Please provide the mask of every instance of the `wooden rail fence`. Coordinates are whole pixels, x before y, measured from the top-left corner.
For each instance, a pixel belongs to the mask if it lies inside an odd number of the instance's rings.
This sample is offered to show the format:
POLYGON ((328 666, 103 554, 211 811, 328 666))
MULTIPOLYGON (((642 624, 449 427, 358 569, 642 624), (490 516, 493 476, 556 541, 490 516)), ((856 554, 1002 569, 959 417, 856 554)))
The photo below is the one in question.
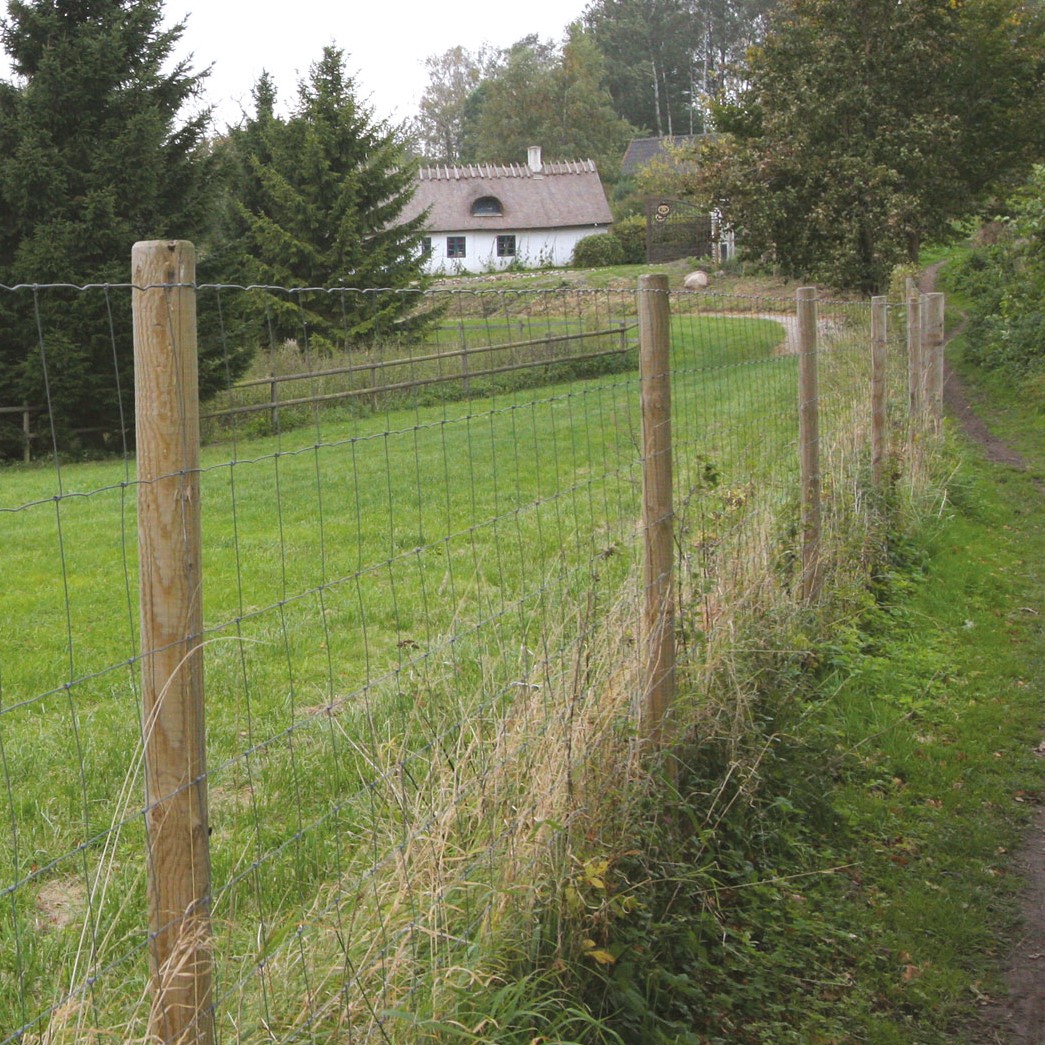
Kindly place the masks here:
POLYGON ((370 360, 349 365, 290 374, 273 374, 236 383, 230 391, 233 395, 242 390, 267 386, 270 390, 268 400, 260 403, 230 405, 201 414, 201 420, 211 420, 269 411, 273 428, 277 428, 280 409, 355 399, 369 399, 373 410, 382 395, 411 391, 432 385, 450 382, 460 382, 466 395, 473 380, 542 367, 570 364, 623 355, 635 348, 628 335, 636 329, 637 323, 622 322, 602 329, 473 347, 467 347, 383 360, 370 360), (348 377, 369 374, 369 383, 365 386, 312 395, 280 398, 279 389, 282 384, 333 377, 348 377), (607 337, 615 338, 615 346, 586 352, 545 357, 533 351, 607 337), (401 381, 380 383, 379 374, 397 367, 415 367, 424 364, 437 366, 438 372, 401 381), (532 353, 529 358, 504 364, 476 368, 471 365, 476 357, 503 352, 513 354, 520 351, 532 353), (453 363, 456 369, 444 373, 440 367, 444 361, 453 363))

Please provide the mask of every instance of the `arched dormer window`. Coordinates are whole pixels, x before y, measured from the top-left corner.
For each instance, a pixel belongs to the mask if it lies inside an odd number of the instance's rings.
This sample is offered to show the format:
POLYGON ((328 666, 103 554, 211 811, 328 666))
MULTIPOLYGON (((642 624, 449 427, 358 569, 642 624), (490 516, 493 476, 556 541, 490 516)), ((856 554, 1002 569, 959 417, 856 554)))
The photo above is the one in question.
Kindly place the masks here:
POLYGON ((500 200, 492 196, 484 196, 475 200, 472 205, 471 210, 472 216, 503 216, 503 208, 500 200))

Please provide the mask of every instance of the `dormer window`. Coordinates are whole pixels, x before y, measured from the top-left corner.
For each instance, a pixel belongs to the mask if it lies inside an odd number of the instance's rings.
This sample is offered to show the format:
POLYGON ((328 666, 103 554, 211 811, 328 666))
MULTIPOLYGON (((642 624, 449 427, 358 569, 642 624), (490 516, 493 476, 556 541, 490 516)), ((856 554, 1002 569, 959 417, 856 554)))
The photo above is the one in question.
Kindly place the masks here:
POLYGON ((473 202, 471 210, 472 216, 503 216, 503 208, 500 200, 492 196, 485 196, 477 199, 473 202))

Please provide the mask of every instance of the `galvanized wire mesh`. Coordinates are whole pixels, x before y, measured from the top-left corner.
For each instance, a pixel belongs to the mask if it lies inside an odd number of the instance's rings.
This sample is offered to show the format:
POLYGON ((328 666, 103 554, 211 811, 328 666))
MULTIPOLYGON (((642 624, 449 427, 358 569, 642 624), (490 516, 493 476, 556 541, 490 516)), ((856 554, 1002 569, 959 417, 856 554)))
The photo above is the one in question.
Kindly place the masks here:
MULTIPOLYGON (((418 1040, 419 1028, 481 979, 483 962, 516 961, 555 949, 554 921, 544 915, 575 835, 633 757, 640 561, 641 450, 634 291, 463 291, 415 295, 432 322, 420 335, 376 326, 362 339, 267 338, 273 297, 297 302, 304 290, 200 286, 197 301, 205 389, 201 483, 215 1016, 221 1041, 418 1040)), ((134 462, 126 386, 111 429, 78 442, 44 402, 34 417, 33 464, 3 471, 0 528, 5 561, 0 672, 0 853, 0 1043, 145 1038, 149 1004, 142 724, 134 462), (88 461, 87 445, 109 447, 88 461)), ((679 629, 691 684, 748 623, 795 601, 798 530, 796 336, 794 302, 686 293, 671 294, 679 629)), ((872 528, 869 471, 869 310, 864 304, 820 303, 821 463, 830 546, 872 528)), ((63 381, 46 318, 71 294, 91 299, 112 349, 114 386, 126 377, 124 316, 131 287, 9 289, 35 310, 38 362, 52 384, 63 381)), ((894 475, 904 469, 903 342, 891 345, 894 475)), ((860 570, 860 547, 829 553, 860 570)), ((310 290, 334 300, 356 291, 310 290)))

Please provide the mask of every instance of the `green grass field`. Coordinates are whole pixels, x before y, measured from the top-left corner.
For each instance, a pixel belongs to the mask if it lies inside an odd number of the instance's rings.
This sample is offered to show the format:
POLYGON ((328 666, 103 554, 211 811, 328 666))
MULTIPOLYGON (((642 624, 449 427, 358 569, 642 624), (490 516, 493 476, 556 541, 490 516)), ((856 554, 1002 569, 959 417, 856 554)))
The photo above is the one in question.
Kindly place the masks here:
MULTIPOLYGON (((208 446, 202 459, 207 700, 217 999, 225 1041, 283 1040, 307 1024, 309 1040, 344 1040, 345 1027, 410 1000, 354 997, 349 986, 362 969, 391 985, 411 981, 417 969, 453 968, 497 910, 495 868, 515 832, 539 829, 512 821, 513 798, 494 786, 509 759, 501 744, 524 691, 556 722, 564 693, 577 692, 580 654, 623 598, 634 598, 641 481, 637 375, 629 372, 476 398, 355 415, 334 411, 293 432, 208 446), (418 838, 440 838, 439 873, 401 887, 402 867, 418 838)), ((88 1027, 138 1038, 146 1015, 145 856, 142 808, 133 461, 9 468, 0 474, 0 540, 5 551, 0 600, 0 749, 4 786, 0 791, 0 1043, 27 1027, 26 1041, 72 1041, 88 1027)), ((681 556, 691 558, 720 541, 765 490, 792 501, 795 360, 781 351, 781 325, 771 319, 678 316, 672 333, 681 556)))

